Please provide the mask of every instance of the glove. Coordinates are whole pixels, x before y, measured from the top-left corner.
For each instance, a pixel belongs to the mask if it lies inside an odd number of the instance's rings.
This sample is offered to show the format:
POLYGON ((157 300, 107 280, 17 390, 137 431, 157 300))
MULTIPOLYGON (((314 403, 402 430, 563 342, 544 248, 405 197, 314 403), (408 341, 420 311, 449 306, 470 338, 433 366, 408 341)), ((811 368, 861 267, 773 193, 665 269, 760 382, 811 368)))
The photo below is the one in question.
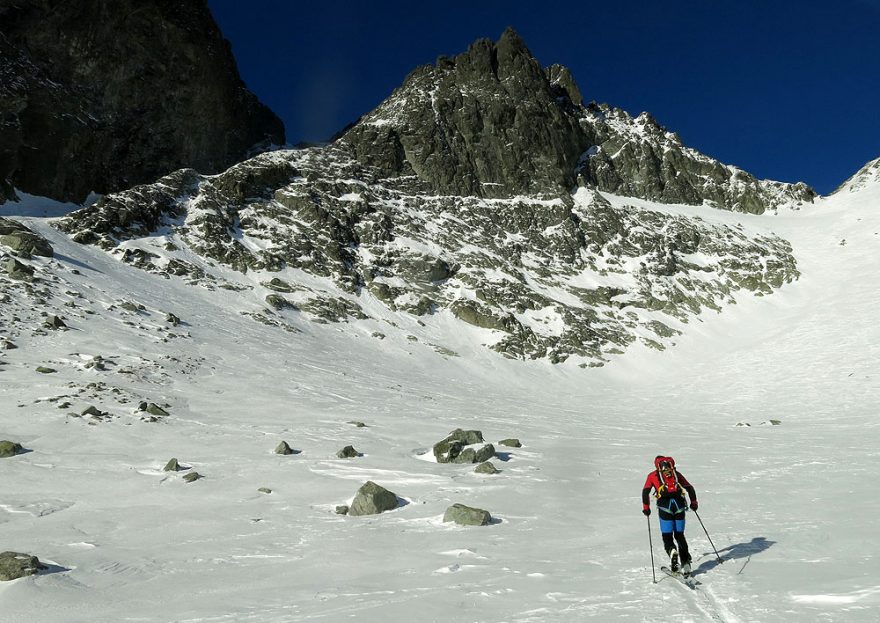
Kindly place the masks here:
POLYGON ((692 511, 696 511, 698 508, 698 504, 697 500, 692 500, 689 506, 692 511))
POLYGON ((651 510, 648 508, 647 508, 642 511, 645 516, 649 516, 651 514, 651 510))

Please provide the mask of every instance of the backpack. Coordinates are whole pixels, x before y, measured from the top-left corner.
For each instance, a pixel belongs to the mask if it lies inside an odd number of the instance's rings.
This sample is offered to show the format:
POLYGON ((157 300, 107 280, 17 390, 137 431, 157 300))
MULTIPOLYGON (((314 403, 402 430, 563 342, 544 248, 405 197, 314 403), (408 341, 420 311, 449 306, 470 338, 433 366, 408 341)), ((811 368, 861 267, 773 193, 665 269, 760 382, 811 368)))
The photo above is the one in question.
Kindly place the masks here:
POLYGON ((654 461, 655 466, 660 484, 655 493, 656 497, 669 496, 678 496, 682 495, 682 489, 678 481, 678 476, 674 459, 667 456, 657 456, 654 461), (663 474, 662 467, 668 465, 672 470, 671 474, 667 476, 663 474))

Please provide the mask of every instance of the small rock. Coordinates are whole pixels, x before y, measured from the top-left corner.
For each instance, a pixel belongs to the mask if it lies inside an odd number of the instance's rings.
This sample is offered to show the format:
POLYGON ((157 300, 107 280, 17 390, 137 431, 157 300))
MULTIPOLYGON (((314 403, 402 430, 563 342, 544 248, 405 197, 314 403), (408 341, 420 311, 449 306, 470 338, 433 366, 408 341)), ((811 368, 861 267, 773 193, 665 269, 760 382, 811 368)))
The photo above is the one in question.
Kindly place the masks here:
POLYGON ((80 413, 84 416, 88 415, 101 417, 107 414, 101 411, 94 406, 90 405, 80 413))
POLYGON ((367 427, 368 426, 364 423, 359 421, 348 421, 347 423, 359 428, 367 427))
POLYGON ((19 348, 12 341, 8 340, 0 340, 0 349, 7 350, 11 350, 19 348))
POLYGON ((497 444, 508 447, 521 448, 522 445, 519 439, 513 438, 510 438, 499 441, 497 444))
POLYGON ((55 330, 67 328, 67 326, 63 320, 56 315, 52 315, 43 325, 47 328, 55 330))
POLYGON ((286 441, 282 441, 275 449, 275 454, 285 455, 289 455, 294 454, 294 451, 289 445, 286 441))
POLYGON ((347 505, 338 505, 340 506, 336 506, 335 510, 336 514, 343 515, 348 515, 350 511, 350 507, 347 505))
POLYGON ((174 314, 169 312, 166 316, 165 321, 173 325, 173 326, 177 326, 179 325, 181 321, 179 317, 178 317, 174 314))
POLYGON ((2 440, 0 443, 0 458, 4 458, 13 456, 22 452, 24 450, 20 444, 6 440, 2 440))
POLYGON ((144 410, 148 413, 160 417, 164 417, 169 415, 169 413, 157 405, 153 403, 148 403, 144 410))
POLYGON ((398 507, 398 500, 396 494, 371 481, 367 481, 357 492, 350 508, 349 515, 356 516, 378 514, 398 507))
POLYGON ((454 522, 460 525, 477 526, 488 525, 492 519, 490 513, 482 509, 470 507, 457 503, 447 509, 443 518, 443 522, 454 522))
POLYGON ((258 489, 258 493, 259 492, 267 494, 271 494, 273 490, 270 488, 266 487, 262 487, 258 489))
POLYGON ((181 470, 179 463, 177 458, 171 458, 163 469, 163 471, 172 471, 176 472, 181 470))
POLYGON ((337 452, 336 456, 339 458, 355 458, 361 455, 360 453, 354 449, 352 445, 348 445, 343 448, 337 452))
POLYGON ((193 482, 204 477, 197 472, 191 472, 183 476, 183 480, 186 482, 193 482))
POLYGON ((39 373, 47 374, 56 373, 57 371, 56 369, 42 366, 38 366, 35 370, 39 373))
POLYGON ((500 471, 495 467, 493 463, 487 461, 482 463, 481 463, 475 468, 474 472, 484 474, 496 474, 500 471))

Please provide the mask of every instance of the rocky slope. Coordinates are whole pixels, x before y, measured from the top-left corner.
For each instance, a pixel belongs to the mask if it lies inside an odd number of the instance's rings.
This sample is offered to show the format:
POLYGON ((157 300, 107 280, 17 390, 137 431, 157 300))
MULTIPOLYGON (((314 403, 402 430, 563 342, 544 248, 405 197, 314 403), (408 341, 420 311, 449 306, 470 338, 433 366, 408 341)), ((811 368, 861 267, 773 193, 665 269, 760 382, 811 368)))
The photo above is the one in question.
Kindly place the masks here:
POLYGON ((265 153, 210 177, 185 168, 152 183, 109 196, 61 221, 58 226, 80 243, 97 244, 135 267, 209 288, 225 287, 266 303, 257 319, 295 332, 301 321, 334 322, 380 320, 393 324, 402 313, 423 323, 453 322, 470 330, 482 343, 510 357, 600 365, 635 342, 665 349, 695 315, 732 303, 740 290, 766 295, 799 275, 787 241, 661 205, 658 201, 713 205, 730 210, 760 212, 812 200, 808 187, 760 181, 687 148, 645 114, 635 119, 609 106, 583 105, 579 91, 565 68, 542 69, 516 34, 508 30, 497 43, 478 41, 466 53, 414 71, 393 95, 328 147, 265 153), (225 278, 217 263, 244 273, 240 279, 225 278), (604 192, 614 190, 651 201, 627 200, 604 192))
POLYGON ((0 3, 0 200, 12 196, 13 188, 32 194, 81 203, 90 191, 105 193, 129 188, 187 165, 206 173, 215 173, 246 157, 257 144, 284 143, 283 124, 247 90, 239 76, 230 49, 214 22, 204 0, 149 0, 137 3, 91 0, 70 3, 59 0, 25 0, 0 3))

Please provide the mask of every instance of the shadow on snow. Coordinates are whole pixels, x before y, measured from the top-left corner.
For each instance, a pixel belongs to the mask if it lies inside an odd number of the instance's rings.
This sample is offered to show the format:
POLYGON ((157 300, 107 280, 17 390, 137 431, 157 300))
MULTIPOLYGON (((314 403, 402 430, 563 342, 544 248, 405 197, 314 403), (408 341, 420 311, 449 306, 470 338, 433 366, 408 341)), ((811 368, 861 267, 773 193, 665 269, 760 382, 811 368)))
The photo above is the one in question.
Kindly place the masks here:
MULTIPOLYGON (((749 542, 735 544, 722 549, 718 553, 721 555, 722 561, 726 562, 746 558, 746 564, 752 555, 763 552, 776 543, 764 537, 755 537, 749 542)), ((714 556, 714 552, 705 552, 703 556, 712 556, 712 558, 700 564, 691 575, 696 575, 706 573, 721 564, 714 556)))

